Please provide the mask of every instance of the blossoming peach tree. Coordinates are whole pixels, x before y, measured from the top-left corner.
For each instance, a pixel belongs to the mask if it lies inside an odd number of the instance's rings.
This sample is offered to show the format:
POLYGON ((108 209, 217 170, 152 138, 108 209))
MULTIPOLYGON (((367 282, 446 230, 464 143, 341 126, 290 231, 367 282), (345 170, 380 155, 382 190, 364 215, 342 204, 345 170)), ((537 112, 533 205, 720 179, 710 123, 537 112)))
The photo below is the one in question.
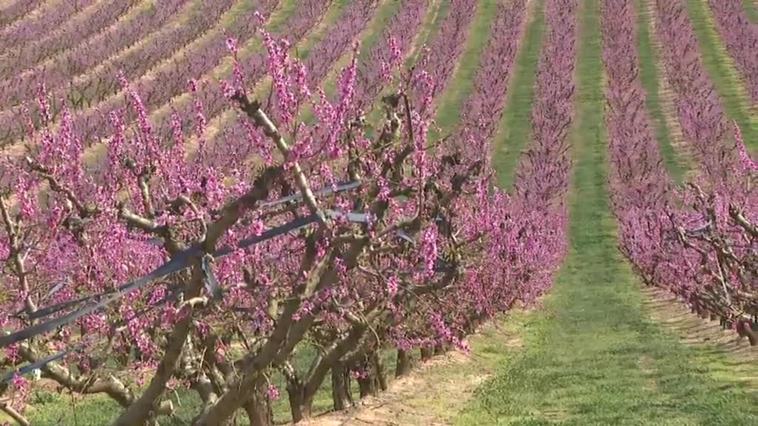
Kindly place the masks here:
MULTIPOLYGON (((30 121, 29 142, 21 149, 7 150, 0 161, 0 369, 0 408, 22 422, 25 399, 32 385, 28 374, 37 372, 73 393, 106 395, 122 406, 116 425, 157 424, 161 417, 176 413, 167 391, 183 387, 198 394, 202 405, 188 408, 197 425, 219 425, 244 412, 253 425, 272 422, 270 401, 280 394, 270 377, 283 374, 294 421, 309 417, 315 393, 330 373, 336 408, 350 404, 349 378, 358 378, 362 396, 386 385, 378 351, 387 346, 398 348, 401 366, 412 348, 465 347, 464 338, 483 320, 536 293, 528 290, 529 271, 505 271, 532 246, 519 243, 535 225, 507 214, 509 197, 493 188, 486 144, 471 131, 464 142, 430 139, 433 78, 418 70, 396 81, 391 76, 401 61, 396 54, 383 66, 382 83, 394 89, 377 104, 383 118, 373 126, 353 102, 357 60, 341 71, 335 95, 308 89, 304 65, 289 56, 287 43, 265 36, 272 87, 266 102, 254 99, 240 71, 223 88, 245 121, 246 137, 211 145, 203 139, 206 123, 202 102, 196 101, 192 118, 175 116, 172 138, 157 138, 137 90, 121 79, 129 108, 110 112, 111 134, 100 149, 86 149, 67 111, 59 124, 36 132, 30 121), (306 343, 319 349, 302 372, 290 361, 306 343), (305 107, 313 111, 311 120, 298 119, 305 107), (228 156, 224 163, 207 159, 228 156), (189 118, 195 126, 181 125, 189 118)), ((38 102, 42 120, 48 120, 46 95, 41 90, 38 102)))

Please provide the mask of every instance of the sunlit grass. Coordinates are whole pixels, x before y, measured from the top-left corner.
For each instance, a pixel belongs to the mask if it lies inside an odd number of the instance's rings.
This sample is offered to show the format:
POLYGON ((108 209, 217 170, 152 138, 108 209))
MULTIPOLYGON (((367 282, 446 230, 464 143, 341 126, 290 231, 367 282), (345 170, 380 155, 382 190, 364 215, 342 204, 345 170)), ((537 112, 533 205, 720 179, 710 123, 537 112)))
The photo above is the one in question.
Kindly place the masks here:
POLYGON ((669 129, 665 120, 659 96, 660 87, 659 81, 666 76, 659 74, 656 63, 660 60, 654 48, 652 39, 655 35, 650 33, 650 17, 645 11, 645 0, 637 0, 636 4, 638 36, 638 51, 640 63, 640 78, 646 93, 646 106, 652 120, 653 129, 668 173, 676 182, 680 182, 687 170, 681 158, 679 158, 672 144, 669 129))
POLYGON ((709 76, 713 82, 724 106, 725 111, 729 118, 735 120, 740 127, 747 147, 754 153, 758 152, 758 108, 751 108, 751 102, 743 81, 718 33, 714 19, 706 0, 686 0, 687 10, 697 36, 704 64, 709 76))
POLYGON ((452 131, 459 125, 467 125, 460 122, 461 109, 467 97, 472 92, 476 72, 479 67, 481 55, 489 40, 491 25, 497 11, 497 2, 480 2, 469 33, 464 52, 458 60, 458 64, 454 75, 444 92, 436 101, 438 105, 436 121, 439 132, 434 132, 432 137, 444 136, 452 131))
POLYGON ((499 126, 499 130, 492 143, 493 157, 493 165, 497 171, 499 185, 504 188, 510 189, 514 182, 517 165, 523 149, 529 145, 532 136, 531 125, 532 104, 534 97, 534 86, 545 27, 544 14, 544 0, 537 0, 534 6, 533 21, 529 23, 512 71, 513 75, 508 92, 506 104, 499 126))
POLYGON ((650 320, 643 307, 638 281, 618 252, 614 220, 609 210, 607 182, 607 147, 603 111, 604 106, 599 19, 599 0, 585 1, 581 11, 576 118, 571 136, 575 165, 571 198, 570 251, 552 292, 545 300, 544 309, 532 313, 524 342, 525 351, 513 361, 502 365, 496 377, 481 387, 472 401, 457 420, 458 424, 474 425, 491 424, 543 425, 555 423, 577 425, 695 425, 739 425, 758 424, 755 400, 743 389, 712 374, 725 359, 720 355, 708 359, 701 350, 687 347, 650 320))
POLYGON ((751 22, 758 23, 758 2, 755 0, 742 0, 742 3, 747 15, 751 22))

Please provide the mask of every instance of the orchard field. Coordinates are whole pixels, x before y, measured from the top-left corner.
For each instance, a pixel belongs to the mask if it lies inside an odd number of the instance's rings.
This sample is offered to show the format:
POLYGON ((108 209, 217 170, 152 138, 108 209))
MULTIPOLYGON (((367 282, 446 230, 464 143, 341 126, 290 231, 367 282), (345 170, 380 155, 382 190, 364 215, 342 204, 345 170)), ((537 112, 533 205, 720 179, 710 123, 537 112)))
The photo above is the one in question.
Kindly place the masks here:
POLYGON ((758 83, 758 0, 0 0, 0 424, 55 425, 409 424, 758 425, 758 83))

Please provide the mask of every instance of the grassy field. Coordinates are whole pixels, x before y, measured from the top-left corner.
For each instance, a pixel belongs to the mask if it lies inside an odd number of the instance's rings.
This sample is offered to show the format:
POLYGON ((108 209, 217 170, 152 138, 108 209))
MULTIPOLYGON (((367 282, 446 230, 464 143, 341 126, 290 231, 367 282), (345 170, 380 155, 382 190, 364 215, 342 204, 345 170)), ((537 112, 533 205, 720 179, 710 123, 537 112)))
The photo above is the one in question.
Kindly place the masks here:
POLYGON ((758 23, 758 2, 755 0, 742 0, 743 6, 750 21, 754 23, 758 23))
POLYGON ((677 182, 681 182, 686 172, 686 167, 684 162, 677 154, 672 144, 669 129, 666 122, 659 97, 660 85, 660 79, 665 77, 658 72, 657 64, 660 59, 655 51, 650 30, 650 16, 645 12, 645 0, 637 0, 636 7, 638 14, 638 51, 640 63, 640 78, 646 92, 646 106, 652 120, 656 138, 669 175, 677 182))
POLYGON ((758 153, 758 109, 751 107, 751 103, 743 82, 717 31, 712 13, 708 5, 708 0, 686 0, 687 9, 697 36, 705 67, 719 94, 728 117, 736 121, 742 131, 746 145, 753 154, 758 153))
POLYGON ((482 2, 479 6, 470 31, 464 51, 460 58, 454 75, 447 88, 437 101, 438 107, 436 119, 439 132, 442 136, 448 134, 460 124, 460 109, 473 86, 475 74, 479 66, 479 59, 488 41, 491 25, 496 13, 496 2, 482 2))
POLYGON ((531 136, 531 107, 534 96, 534 86, 545 24, 543 11, 544 5, 544 0, 536 0, 534 7, 533 19, 528 25, 514 68, 507 100, 499 128, 500 130, 492 143, 493 155, 493 165, 498 173, 498 182, 502 188, 510 188, 513 184, 516 169, 522 150, 526 147, 531 136))
POLYGON ((525 336, 525 351, 513 361, 502 366, 497 376, 482 386, 472 401, 457 420, 458 424, 504 424, 537 425, 557 423, 581 425, 598 424, 739 425, 758 424, 756 401, 744 390, 726 385, 710 376, 711 366, 704 364, 704 354, 685 346, 650 320, 644 311, 638 282, 616 249, 615 225, 609 210, 606 182, 606 144, 603 114, 602 72, 598 0, 583 2, 578 72, 577 115, 572 137, 575 165, 571 202, 570 253, 558 277, 555 288, 546 299, 544 308, 534 313, 525 336))
MULTIPOLYGON (((607 143, 604 125, 603 73, 599 16, 600 0, 581 0, 576 116, 571 135, 574 165, 570 203, 570 250, 553 289, 538 308, 497 319, 471 339, 473 361, 430 370, 424 375, 425 384, 447 383, 471 385, 471 377, 490 377, 471 396, 469 391, 444 393, 451 387, 431 387, 409 393, 403 404, 432 413, 438 421, 467 425, 512 424, 525 425, 563 424, 578 425, 639 424, 662 425, 758 425, 758 407, 755 390, 738 383, 743 370, 734 369, 728 357, 716 348, 686 346, 673 332, 653 320, 638 280, 618 251, 615 222, 610 210, 607 189, 607 143)), ((543 14, 544 0, 532 0, 535 12, 522 41, 498 135, 492 146, 500 186, 510 189, 522 150, 529 145, 535 78, 545 26, 543 14)), ((708 17, 707 0, 687 0, 707 67, 730 116, 742 125, 747 141, 758 141, 758 133, 738 77, 708 17)), ((32 393, 28 415, 33 425, 106 425, 118 415, 119 407, 105 396, 82 397, 46 390, 32 393)), ((441 94, 437 119, 442 135, 452 131, 459 122, 460 108, 472 86, 480 54, 486 43, 496 3, 484 0, 473 22, 465 50, 450 86, 441 94)), ((666 166, 674 178, 680 180, 687 171, 672 144, 659 97, 660 80, 647 15, 639 15, 640 76, 647 92, 647 103, 666 166)), ((181 415, 160 421, 165 425, 188 425, 199 401, 193 391, 169 394, 181 415)), ((378 40, 381 24, 396 12, 394 1, 386 4, 363 42, 364 52, 378 40)), ((433 37, 449 9, 449 0, 441 0, 440 12, 422 31, 423 38, 433 37)), ((328 378, 313 404, 316 414, 331 409, 331 390, 328 378)), ((302 369, 314 356, 314 347, 303 344, 293 362, 302 369)), ((289 420, 289 408, 284 397, 273 405, 277 422, 289 420)), ((348 0, 340 0, 326 18, 335 21, 348 0)), ((304 56, 323 33, 314 34, 298 55, 304 56)), ((388 371, 394 371, 394 350, 384 353, 388 371)), ((743 0, 753 20, 758 14, 754 0, 743 0)), ((406 416, 401 424, 426 424, 406 416)), ((285 396, 283 377, 273 377, 285 396)), ((412 65, 418 57, 410 55, 407 64, 412 65)))

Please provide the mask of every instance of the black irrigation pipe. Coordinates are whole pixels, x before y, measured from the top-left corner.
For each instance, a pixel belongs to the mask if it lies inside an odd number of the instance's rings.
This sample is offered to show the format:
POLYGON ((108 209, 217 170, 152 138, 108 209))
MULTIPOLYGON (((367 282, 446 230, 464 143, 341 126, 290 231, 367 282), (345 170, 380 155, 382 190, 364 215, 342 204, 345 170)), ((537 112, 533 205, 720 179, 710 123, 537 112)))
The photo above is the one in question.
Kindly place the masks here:
MULTIPOLYGON (((119 299, 125 294, 143 287, 152 282, 189 267, 195 258, 203 255, 202 249, 198 244, 177 254, 170 260, 146 275, 122 285, 115 291, 89 296, 73 301, 68 301, 40 309, 36 314, 32 313, 34 319, 45 317, 61 311, 65 309, 92 300, 96 301, 86 305, 80 309, 69 313, 60 317, 36 324, 11 334, 0 336, 0 348, 5 347, 68 324, 84 316, 95 312, 119 299)), ((239 242, 234 248, 227 246, 220 249, 211 255, 214 258, 221 258, 230 254, 239 249, 243 249, 262 242, 303 228, 319 220, 317 213, 294 220, 278 227, 267 230, 260 235, 247 238, 239 242)), ((343 213, 327 209, 326 215, 334 219, 345 218, 349 221, 357 223, 368 223, 368 215, 364 213, 343 213)), ((206 280, 207 285, 213 295, 218 293, 220 289, 214 276, 213 280, 206 280)))
MULTIPOLYGON (((32 320, 46 317, 66 309, 113 292, 108 292, 99 294, 87 296, 53 305, 39 309, 32 313, 29 313, 27 317, 32 320)), ((315 194, 319 196, 326 196, 352 190, 360 187, 360 182, 353 181, 337 184, 336 186, 319 190, 315 194)), ((260 208, 269 208, 283 204, 302 201, 303 196, 299 193, 272 201, 262 203, 260 208)), ((43 300, 47 299, 63 288, 65 283, 61 282, 47 293, 43 300)), ((216 257, 221 257, 231 252, 227 249, 222 249, 214 255, 216 257)), ((129 283, 118 288, 116 291, 124 291, 129 285, 129 283)), ((243 241, 253 244, 260 241, 252 241, 256 238, 251 238, 243 241)), ((21 310, 15 316, 20 317, 26 310, 21 310)), ((178 269, 169 273, 176 272, 178 269)), ((267 234, 265 232, 262 236, 267 234)), ((3 347, 1 343, 0 347, 3 347)))
MULTIPOLYGON (((69 348, 29 364, 23 366, 8 372, 0 376, 0 384, 8 382, 12 380, 15 375, 25 375, 31 373, 36 370, 43 368, 48 364, 63 358, 72 353, 82 350, 87 342, 79 342, 79 343, 72 348, 69 348)), ((143 316, 158 307, 170 301, 176 300, 183 291, 183 288, 176 288, 162 299, 155 303, 133 314, 129 319, 123 320, 123 323, 126 324, 135 319, 143 316)), ((212 275, 206 275, 206 279, 216 280, 212 275)))
MULTIPOLYGON (((120 297, 126 289, 135 289, 135 283, 148 283, 151 277, 161 274, 168 275, 167 270, 175 272, 181 270, 180 266, 186 262, 185 269, 189 264, 190 254, 196 251, 192 248, 180 254, 171 261, 165 264, 146 276, 121 286, 118 291, 109 298, 94 305, 72 313, 60 318, 67 318, 66 322, 59 325, 59 321, 53 320, 39 325, 42 331, 37 330, 28 337, 23 337, 32 332, 33 326, 13 334, 0 337, 0 343, 3 343, 3 338, 18 338, 13 343, 51 330, 74 320, 104 306, 120 297), (171 264, 180 256, 184 261, 171 264)), ((319 220, 318 216, 314 214, 309 216, 297 219, 259 235, 242 240, 237 247, 244 248, 292 231, 300 229, 319 220)), ((74 348, 70 348, 6 373, 0 377, 0 384, 10 381, 17 375, 26 375, 83 348, 86 342, 80 342, 74 348)), ((220 299, 222 295, 222 289, 215 276, 210 262, 214 258, 220 258, 232 253, 233 249, 226 247, 216 252, 214 256, 204 255, 201 262, 204 278, 204 286, 214 299, 220 299)), ((367 223, 370 217, 364 213, 344 213, 332 210, 327 210, 325 215, 333 219, 345 219, 353 223, 367 223)), ((144 316, 155 308, 175 299, 184 291, 178 287, 161 300, 137 313, 123 322, 127 323, 138 317, 144 316)), ((100 294, 48 307, 35 312, 45 312, 49 315, 86 300, 102 297, 107 294, 100 294)), ((400 239, 415 245, 415 240, 403 230, 399 230, 395 233, 400 239)), ((442 264, 435 265, 435 271, 440 272, 448 271, 443 261, 442 264)))
POLYGON ((42 368, 48 364, 63 358, 73 351, 71 349, 67 349, 44 358, 32 363, 28 364, 9 372, 0 377, 0 385, 10 381, 17 375, 25 375, 42 368))
MULTIPOLYGON (((316 213, 295 220, 268 230, 257 236, 249 237, 240 241, 234 248, 225 246, 210 255, 202 253, 200 246, 196 245, 176 255, 170 260, 146 275, 122 285, 115 291, 88 296, 76 300, 64 302, 46 307, 29 314, 30 319, 44 318, 73 306, 94 300, 96 301, 58 318, 52 319, 0 337, 0 349, 68 324, 81 317, 97 311, 120 298, 125 294, 143 287, 151 282, 187 268, 195 257, 202 256, 201 262, 204 286, 213 299, 220 299, 224 293, 213 272, 211 264, 212 259, 224 257, 234 252, 282 235, 299 230, 320 220, 316 213)), ((54 354, 6 373, 0 376, 0 384, 10 381, 17 375, 28 374, 83 348, 86 342, 80 342, 77 346, 54 354)), ((324 215, 335 220, 346 220, 352 223, 368 223, 371 218, 365 213, 350 212, 346 213, 333 210, 326 210, 324 215)), ((360 182, 349 182, 315 192, 319 197, 351 190, 360 187, 360 182)), ((179 288, 174 290, 162 300, 135 314, 127 322, 145 314, 171 300, 176 299, 183 290, 179 288)), ((302 201, 302 194, 295 194, 276 200, 260 204, 263 209, 283 204, 302 201)), ((414 245, 416 241, 402 229, 395 232, 399 238, 414 245)), ((45 300, 64 287, 62 283, 56 286, 46 295, 45 300)))

